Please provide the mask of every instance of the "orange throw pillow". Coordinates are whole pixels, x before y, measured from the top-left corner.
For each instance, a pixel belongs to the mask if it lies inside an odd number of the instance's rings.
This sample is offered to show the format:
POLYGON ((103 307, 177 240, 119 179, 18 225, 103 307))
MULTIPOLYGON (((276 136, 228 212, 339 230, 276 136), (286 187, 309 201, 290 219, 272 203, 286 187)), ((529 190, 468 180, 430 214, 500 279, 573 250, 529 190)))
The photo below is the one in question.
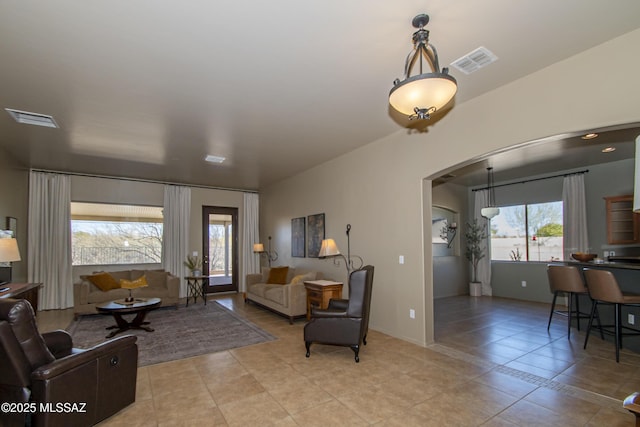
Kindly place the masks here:
POLYGON ((286 284, 286 281, 289 267, 274 267, 270 269, 267 284, 286 284))
POLYGON ((110 274, 106 272, 102 272, 91 275, 87 277, 88 280, 102 291, 106 292, 110 290, 120 288, 120 283, 110 274))

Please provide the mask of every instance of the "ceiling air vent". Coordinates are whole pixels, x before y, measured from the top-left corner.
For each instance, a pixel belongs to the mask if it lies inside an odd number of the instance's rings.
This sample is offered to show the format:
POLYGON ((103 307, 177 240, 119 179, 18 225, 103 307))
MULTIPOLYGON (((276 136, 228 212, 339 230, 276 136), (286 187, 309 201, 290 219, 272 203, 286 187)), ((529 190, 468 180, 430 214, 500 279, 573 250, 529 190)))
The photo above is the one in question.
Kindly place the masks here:
POLYGON ((452 66, 466 74, 470 74, 491 63, 495 62, 499 58, 490 51, 484 47, 480 47, 471 52, 451 63, 452 66))
POLYGON ((23 111, 6 108, 4 109, 19 123, 35 125, 48 127, 55 128, 59 128, 52 116, 30 112, 23 111))

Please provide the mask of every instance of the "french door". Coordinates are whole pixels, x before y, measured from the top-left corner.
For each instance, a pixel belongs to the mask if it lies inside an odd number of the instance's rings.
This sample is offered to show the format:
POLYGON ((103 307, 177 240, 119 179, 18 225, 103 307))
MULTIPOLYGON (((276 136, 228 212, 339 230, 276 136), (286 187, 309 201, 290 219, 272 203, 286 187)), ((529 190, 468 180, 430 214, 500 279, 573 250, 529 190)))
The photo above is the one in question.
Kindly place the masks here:
POLYGON ((203 206, 202 210, 203 242, 203 274, 210 277, 205 288, 206 293, 238 291, 238 208, 203 206))

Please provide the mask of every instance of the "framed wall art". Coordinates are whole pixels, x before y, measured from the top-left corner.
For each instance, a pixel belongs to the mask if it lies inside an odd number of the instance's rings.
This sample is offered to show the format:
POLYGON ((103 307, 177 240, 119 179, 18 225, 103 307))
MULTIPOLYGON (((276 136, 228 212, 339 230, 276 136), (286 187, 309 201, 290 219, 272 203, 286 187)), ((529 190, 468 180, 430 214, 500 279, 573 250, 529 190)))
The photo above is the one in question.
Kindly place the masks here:
POLYGON ((322 241, 325 237, 325 216, 323 212, 322 214, 309 215, 307 218, 307 256, 313 258, 317 258, 321 247, 322 241))
POLYGON ((16 238, 17 236, 17 219, 13 217, 6 217, 6 228, 12 232, 12 237, 16 238))
POLYGON ((305 217, 301 217, 299 218, 295 218, 291 220, 291 257, 305 257, 305 217))

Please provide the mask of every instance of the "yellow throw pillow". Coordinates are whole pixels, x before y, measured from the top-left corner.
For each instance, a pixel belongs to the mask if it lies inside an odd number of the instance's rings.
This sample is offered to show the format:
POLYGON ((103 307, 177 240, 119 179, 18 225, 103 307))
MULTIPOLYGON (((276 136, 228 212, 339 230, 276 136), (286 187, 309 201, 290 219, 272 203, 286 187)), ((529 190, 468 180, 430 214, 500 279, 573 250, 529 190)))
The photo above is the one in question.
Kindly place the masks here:
POLYGON ((130 280, 122 279, 120 281, 120 287, 126 289, 135 289, 140 287, 144 287, 149 286, 144 275, 139 278, 135 280, 131 281, 130 280))
POLYGON ((267 284, 286 284, 286 281, 288 273, 289 267, 274 267, 270 269, 267 284))
POLYGON ((88 276, 87 279, 89 281, 101 290, 105 292, 114 289, 120 288, 120 283, 110 274, 106 272, 101 272, 88 276))

